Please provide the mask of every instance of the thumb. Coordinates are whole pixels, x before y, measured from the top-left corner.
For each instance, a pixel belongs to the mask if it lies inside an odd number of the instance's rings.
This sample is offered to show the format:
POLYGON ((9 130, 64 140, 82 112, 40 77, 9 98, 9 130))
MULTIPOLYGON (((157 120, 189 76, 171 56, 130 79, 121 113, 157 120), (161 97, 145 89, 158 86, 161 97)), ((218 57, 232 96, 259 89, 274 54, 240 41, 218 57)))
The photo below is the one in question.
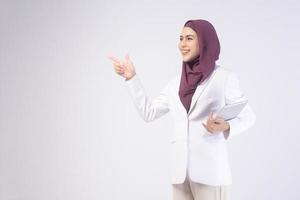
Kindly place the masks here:
POLYGON ((128 52, 125 56, 126 63, 127 62, 131 61, 130 60, 130 59, 128 52))

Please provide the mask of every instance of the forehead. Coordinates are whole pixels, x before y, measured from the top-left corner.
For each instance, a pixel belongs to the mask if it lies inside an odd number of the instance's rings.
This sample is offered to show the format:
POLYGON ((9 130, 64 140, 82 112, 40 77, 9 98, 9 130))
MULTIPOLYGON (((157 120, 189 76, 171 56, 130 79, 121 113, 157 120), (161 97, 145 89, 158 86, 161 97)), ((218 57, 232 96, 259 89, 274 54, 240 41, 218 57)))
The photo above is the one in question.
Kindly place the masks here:
POLYGON ((194 35, 194 36, 198 35, 196 33, 192 28, 188 27, 183 27, 181 33, 182 36, 190 35, 194 35))

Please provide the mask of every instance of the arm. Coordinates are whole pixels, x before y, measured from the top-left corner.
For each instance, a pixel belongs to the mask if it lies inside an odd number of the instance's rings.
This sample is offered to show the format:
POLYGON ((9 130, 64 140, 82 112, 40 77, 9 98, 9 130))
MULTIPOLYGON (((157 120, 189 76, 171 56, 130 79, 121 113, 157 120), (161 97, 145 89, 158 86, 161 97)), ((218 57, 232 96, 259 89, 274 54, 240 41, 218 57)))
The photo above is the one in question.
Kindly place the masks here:
POLYGON ((126 84, 134 103, 139 113, 144 121, 149 122, 160 117, 169 111, 167 95, 168 85, 162 90, 158 97, 151 101, 149 101, 145 91, 139 78, 136 74, 134 66, 127 53, 125 57, 125 61, 114 57, 109 57, 113 62, 114 68, 117 74, 125 78, 126 84))
POLYGON ((141 82, 138 76, 134 75, 131 79, 127 80, 126 81, 126 85, 128 89, 137 110, 141 117, 144 121, 149 122, 154 120, 160 117, 168 112, 169 110, 168 100, 167 95, 168 85, 163 88, 163 89, 157 97, 151 101, 150 102, 141 82))
MULTIPOLYGON (((254 123, 256 117, 249 104, 248 103, 245 107, 237 117, 233 119, 227 121, 229 124, 229 130, 224 132, 224 135, 227 140, 231 138, 232 136, 237 135, 245 131, 251 127, 254 123)), ((225 100, 226 104, 230 104, 241 101, 246 100, 246 98, 244 94, 241 90, 239 86, 239 81, 237 76, 235 73, 231 72, 228 77, 226 82, 225 89, 225 100)))

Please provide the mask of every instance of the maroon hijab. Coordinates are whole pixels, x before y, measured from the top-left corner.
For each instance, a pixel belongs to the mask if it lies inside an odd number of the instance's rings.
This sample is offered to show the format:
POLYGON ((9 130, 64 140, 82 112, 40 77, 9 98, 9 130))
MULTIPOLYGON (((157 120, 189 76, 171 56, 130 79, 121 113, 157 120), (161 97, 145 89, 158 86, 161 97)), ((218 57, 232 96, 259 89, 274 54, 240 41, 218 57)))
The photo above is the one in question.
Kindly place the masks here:
POLYGON ((212 24, 208 21, 199 19, 200 20, 190 20, 186 22, 184 26, 192 28, 197 34, 199 44, 203 44, 200 48, 201 55, 189 62, 182 62, 182 70, 180 86, 179 91, 179 96, 182 103, 186 109, 187 113, 188 113, 193 95, 198 85, 202 83, 214 70, 215 66, 215 61, 218 60, 220 52, 220 46, 217 34, 212 24))

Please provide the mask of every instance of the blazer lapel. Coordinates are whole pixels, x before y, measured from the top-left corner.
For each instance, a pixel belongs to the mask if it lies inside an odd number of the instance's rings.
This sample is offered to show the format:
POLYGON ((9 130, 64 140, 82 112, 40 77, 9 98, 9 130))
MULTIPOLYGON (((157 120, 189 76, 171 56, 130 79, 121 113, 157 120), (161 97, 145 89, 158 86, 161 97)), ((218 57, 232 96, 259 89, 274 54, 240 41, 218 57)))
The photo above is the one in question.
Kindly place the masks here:
POLYGON ((197 86, 196 90, 192 98, 191 104, 190 107, 188 114, 189 115, 193 109, 193 108, 195 105, 195 104, 200 97, 203 93, 205 89, 213 78, 215 74, 217 69, 215 69, 211 75, 201 84, 197 86))

